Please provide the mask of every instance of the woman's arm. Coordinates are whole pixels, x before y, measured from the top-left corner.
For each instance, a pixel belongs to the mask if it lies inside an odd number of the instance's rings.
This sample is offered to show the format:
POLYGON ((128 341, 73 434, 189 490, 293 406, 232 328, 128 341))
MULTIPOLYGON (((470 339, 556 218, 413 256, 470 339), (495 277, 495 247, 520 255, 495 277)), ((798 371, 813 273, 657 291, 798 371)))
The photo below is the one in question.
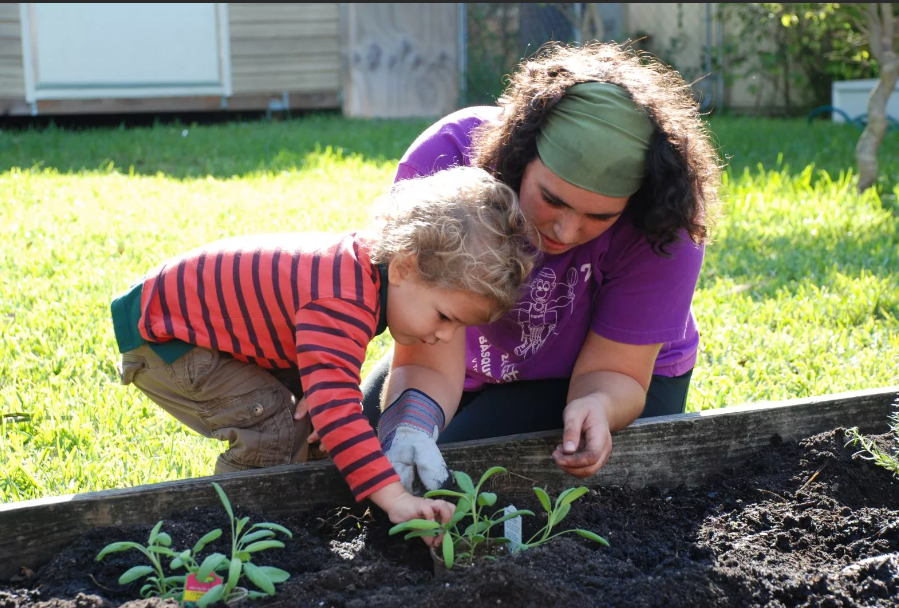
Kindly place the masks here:
POLYGON ((445 424, 448 424, 455 414, 463 391, 465 367, 465 330, 461 327, 450 342, 433 345, 424 344, 412 346, 395 345, 391 371, 381 397, 381 407, 382 411, 406 390, 412 388, 423 392, 439 404, 445 415, 445 424))
POLYGON ((579 478, 591 476, 604 465, 612 449, 611 432, 624 428, 636 419, 643 409, 656 358, 662 344, 634 345, 612 341, 591 331, 582 347, 575 365, 569 387, 568 402, 563 414, 564 430, 562 443, 552 454, 558 467, 579 478))

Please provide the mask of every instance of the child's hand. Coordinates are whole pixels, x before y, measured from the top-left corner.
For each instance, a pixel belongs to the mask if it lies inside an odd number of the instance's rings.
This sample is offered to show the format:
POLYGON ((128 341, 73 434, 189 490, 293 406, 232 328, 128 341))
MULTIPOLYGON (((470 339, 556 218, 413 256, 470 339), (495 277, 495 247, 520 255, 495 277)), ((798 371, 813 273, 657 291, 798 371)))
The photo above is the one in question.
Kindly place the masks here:
MULTIPOLYGON (((448 522, 456 509, 454 505, 443 500, 428 499, 415 496, 405 491, 400 483, 393 483, 373 493, 370 497, 381 509, 385 511, 392 523, 397 524, 413 519, 439 520, 442 524, 448 522)), ((430 547, 438 547, 442 542, 443 536, 435 537, 422 537, 423 541, 430 547)))

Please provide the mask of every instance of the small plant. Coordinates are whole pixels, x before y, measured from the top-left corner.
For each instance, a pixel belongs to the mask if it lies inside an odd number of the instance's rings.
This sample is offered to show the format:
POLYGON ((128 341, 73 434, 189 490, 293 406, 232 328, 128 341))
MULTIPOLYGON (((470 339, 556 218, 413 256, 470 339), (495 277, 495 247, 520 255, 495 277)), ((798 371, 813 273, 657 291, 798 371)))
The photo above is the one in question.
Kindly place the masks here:
MULTIPOLYGON (((442 555, 447 568, 452 568, 454 564, 469 565, 478 557, 495 560, 494 556, 477 554, 478 547, 489 541, 502 545, 511 543, 511 539, 502 536, 490 537, 489 532, 494 526, 520 516, 535 516, 530 510, 518 510, 506 514, 503 508, 489 515, 484 512, 485 508, 493 507, 498 499, 495 493, 481 491, 482 486, 492 475, 508 472, 502 467, 496 466, 486 470, 475 487, 471 478, 464 472, 454 470, 453 475, 461 492, 449 490, 435 490, 425 493, 426 498, 438 497, 457 498, 454 516, 446 523, 420 519, 415 519, 396 525, 389 531, 391 535, 406 531, 405 539, 420 537, 435 537, 443 534, 442 555), (460 533, 459 526, 467 517, 472 521, 460 533)), ((552 505, 546 492, 540 488, 535 488, 538 499, 548 514, 547 524, 525 543, 520 543, 512 549, 512 553, 540 545, 562 534, 573 532, 607 546, 609 542, 592 532, 580 529, 568 530, 551 535, 552 529, 569 513, 571 503, 588 491, 586 487, 566 489, 552 505)))
MULTIPOLYGON (((899 451, 895 450, 891 453, 882 450, 877 444, 863 436, 857 426, 844 431, 848 441, 846 445, 862 446, 856 454, 867 460, 871 460, 877 465, 882 467, 892 472, 894 476, 899 477, 899 451)), ((899 410, 890 416, 890 429, 898 445, 899 443, 899 410)))
POLYGON ((224 583, 212 587, 197 603, 200 608, 223 598, 227 599, 236 587, 243 574, 264 593, 249 590, 248 595, 251 599, 274 595, 275 591, 274 584, 286 581, 289 577, 289 573, 278 568, 267 566, 258 566, 251 561, 253 554, 268 549, 285 547, 282 541, 272 539, 278 531, 292 538, 292 533, 285 527, 271 523, 258 523, 246 528, 249 521, 248 516, 235 521, 233 510, 227 497, 222 489, 217 483, 213 482, 214 487, 230 519, 232 543, 230 558, 220 553, 214 553, 205 558, 196 575, 199 580, 206 580, 213 571, 220 570, 227 573, 227 578, 224 583))
POLYGON ((247 590, 247 596, 253 599, 274 595, 275 591, 274 585, 286 581, 289 577, 289 573, 278 568, 253 564, 252 555, 267 549, 284 547, 283 542, 273 539, 279 531, 292 539, 292 533, 286 528, 277 524, 263 522, 247 527, 249 517, 236 520, 229 500, 220 486, 213 481, 214 487, 230 519, 232 544, 230 557, 220 553, 212 553, 198 563, 200 553, 207 545, 222 536, 222 529, 216 529, 206 534, 191 548, 179 552, 171 548, 172 541, 168 534, 161 532, 163 521, 159 521, 151 532, 146 547, 134 542, 116 542, 105 547, 96 557, 98 562, 111 553, 135 549, 144 554, 150 562, 150 566, 142 565, 133 567, 120 576, 118 584, 128 584, 147 576, 147 583, 139 590, 142 598, 157 596, 163 599, 173 598, 183 603, 185 584, 189 576, 193 575, 198 581, 208 581, 213 573, 223 574, 223 582, 211 588, 195 604, 201 608, 219 600, 231 598, 243 575, 262 592, 247 590), (187 569, 187 575, 166 575, 160 558, 171 558, 170 570, 187 569))

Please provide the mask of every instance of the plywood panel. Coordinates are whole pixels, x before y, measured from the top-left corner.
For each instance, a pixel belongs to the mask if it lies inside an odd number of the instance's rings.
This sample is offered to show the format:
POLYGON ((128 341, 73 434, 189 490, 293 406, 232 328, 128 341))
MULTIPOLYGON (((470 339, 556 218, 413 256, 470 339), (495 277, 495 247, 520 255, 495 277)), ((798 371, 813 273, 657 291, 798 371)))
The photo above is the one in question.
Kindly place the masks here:
POLYGON ((229 5, 229 18, 233 89, 235 93, 318 92, 333 94, 335 99, 339 88, 339 50, 338 5, 334 3, 313 4, 233 3, 229 5))
MULTIPOLYGON (((640 420, 614 435, 614 450, 606 465, 594 476, 577 483, 593 487, 613 485, 630 487, 696 485, 723 468, 734 466, 767 449, 772 441, 793 441, 839 427, 857 426, 865 433, 886 432, 899 387, 715 410, 640 420)), ((84 532, 102 525, 152 524, 186 508, 219 506, 218 499, 209 483, 214 479, 223 487, 233 505, 269 516, 327 505, 351 504, 354 498, 333 463, 324 461, 120 489, 0 505, 0 581, 18 573, 22 566, 35 570, 84 532)), ((449 468, 476 474, 493 465, 505 466, 513 475, 493 477, 491 489, 526 490, 537 484, 553 492, 572 484, 575 479, 554 466, 550 455, 560 439, 558 431, 458 443, 441 447, 449 468)))
POLYGON ((19 3, 0 3, 0 98, 25 99, 24 65, 23 60, 19 3))
POLYGON ((362 4, 345 4, 342 22, 345 65, 343 71, 344 114, 353 117, 437 117, 448 113, 457 108, 460 76, 459 71, 458 6, 450 3, 423 4, 376 3, 362 4))

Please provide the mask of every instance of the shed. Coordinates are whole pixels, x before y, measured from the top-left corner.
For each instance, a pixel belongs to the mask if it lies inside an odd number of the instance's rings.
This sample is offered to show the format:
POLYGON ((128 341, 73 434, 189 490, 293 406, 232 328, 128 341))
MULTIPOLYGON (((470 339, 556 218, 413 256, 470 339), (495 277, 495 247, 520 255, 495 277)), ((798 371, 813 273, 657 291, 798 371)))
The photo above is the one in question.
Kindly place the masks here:
POLYGON ((347 116, 438 116, 454 109, 458 101, 460 44, 458 35, 460 4, 228 3, 4 3, 0 5, 0 115, 319 109, 342 109, 347 116))

